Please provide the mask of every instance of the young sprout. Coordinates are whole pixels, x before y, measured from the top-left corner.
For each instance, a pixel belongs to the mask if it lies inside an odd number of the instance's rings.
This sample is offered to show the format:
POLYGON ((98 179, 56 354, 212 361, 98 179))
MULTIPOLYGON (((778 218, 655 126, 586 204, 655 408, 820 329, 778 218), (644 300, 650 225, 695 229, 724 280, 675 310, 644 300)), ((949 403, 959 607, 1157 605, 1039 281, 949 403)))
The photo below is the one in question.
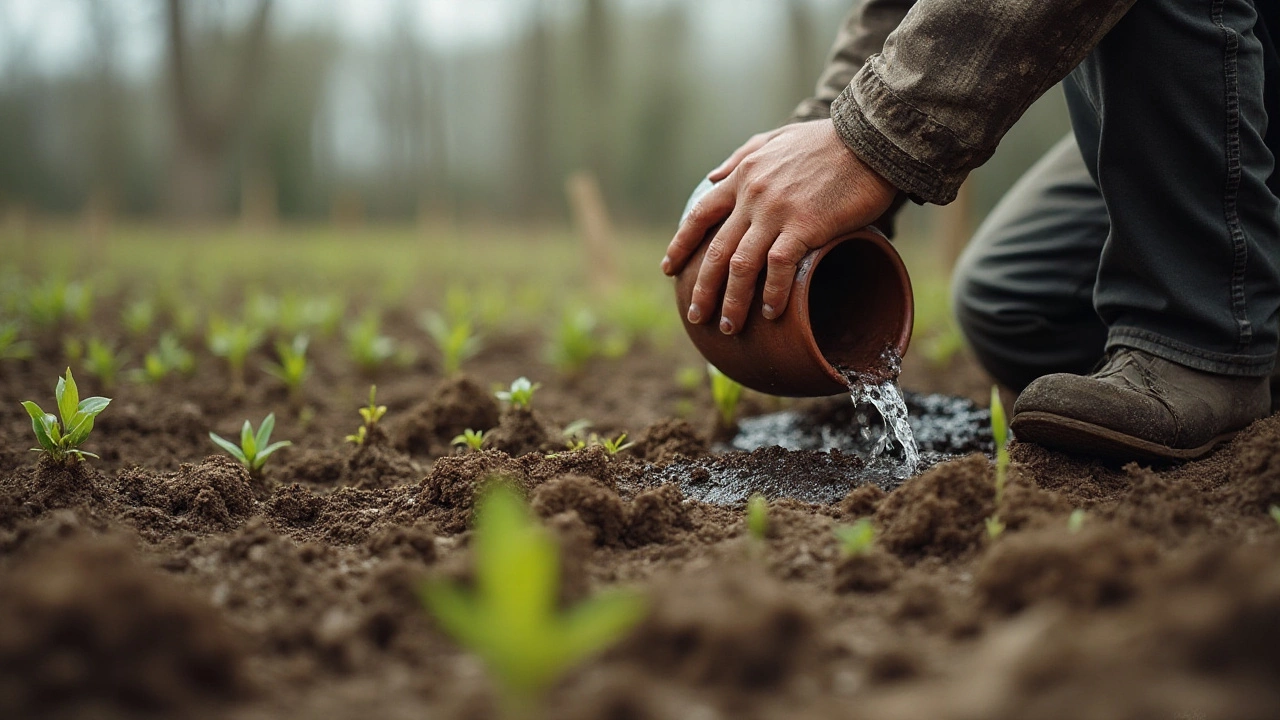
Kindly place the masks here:
POLYGON ((94 337, 87 344, 83 361, 85 369, 102 383, 104 389, 109 390, 115 387, 116 380, 123 366, 127 360, 127 354, 123 351, 117 351, 109 344, 94 337))
POLYGON ((122 322, 128 334, 134 337, 141 337, 147 334, 153 326, 156 318, 156 308, 153 300, 143 298, 135 301, 125 308, 122 315, 122 322))
POLYGON ((467 319, 456 319, 452 323, 439 313, 429 312, 423 315, 421 319, 422 326, 434 342, 441 357, 441 367, 445 376, 450 377, 457 375, 463 363, 476 355, 481 347, 479 338, 474 334, 471 321, 467 319))
POLYGON ((34 354, 34 345, 28 340, 19 340, 20 326, 17 321, 0 322, 0 361, 7 360, 23 360, 32 358, 34 354))
POLYGON ((864 555, 869 553, 874 544, 875 536, 875 528, 869 518, 861 518, 851 525, 838 527, 834 531, 840 543, 840 553, 842 557, 848 557, 864 555))
POLYGON ((1068 531, 1073 534, 1078 533, 1083 527, 1084 522, 1086 518, 1086 513, 1084 509, 1078 508, 1073 510, 1068 519, 1068 531))
POLYGON ((207 340, 209 349, 212 354, 226 359, 231 375, 233 393, 240 394, 244 389, 244 368, 249 354, 261 344, 264 336, 262 330, 246 323, 232 324, 219 317, 213 317, 210 322, 207 340))
POLYGON ((475 452, 480 450, 485 440, 485 432, 473 430, 468 428, 464 430, 462 434, 456 436, 451 440, 451 445, 456 446, 466 446, 470 451, 475 452))
POLYGON ((683 391, 691 393, 701 387, 704 377, 704 372, 700 367, 690 365, 681 367, 676 374, 676 380, 677 384, 683 391))
POLYGON ((522 718, 538 715, 545 692, 572 666, 618 642, 646 613, 646 605, 641 595, 618 591, 600 594, 567 608, 560 601, 560 564, 558 544, 533 517, 514 490, 496 483, 478 501, 473 542, 475 583, 473 590, 446 579, 429 580, 421 589, 421 598, 442 629, 481 658, 501 689, 505 717, 522 718))
POLYGON ((759 542, 763 542, 769 530, 768 507, 768 502, 763 495, 756 493, 749 498, 746 508, 746 527, 750 537, 759 542))
POLYGON ((1269 509, 1269 514, 1278 525, 1280 525, 1280 505, 1272 505, 1269 509))
POLYGON ((376 405, 376 385, 371 385, 368 406, 357 409, 364 422, 355 433, 346 436, 346 441, 351 442, 362 447, 368 439, 372 431, 387 411, 386 405, 376 405))
POLYGON ((256 292, 247 298, 244 308, 244 316, 247 322, 254 327, 264 332, 272 330, 279 325, 280 315, 280 302, 274 297, 262 292, 256 292))
POLYGON ((381 320, 376 311, 369 311, 364 314, 360 320, 348 327, 346 335, 348 353, 354 363, 365 373, 374 373, 385 363, 397 356, 396 342, 391 338, 380 333, 381 320))
POLYGON ((597 321, 595 316, 588 308, 566 309, 552 335, 546 351, 546 360, 564 374, 574 375, 580 372, 589 360, 597 356, 616 357, 626 354, 628 342, 625 336, 618 334, 602 339, 596 331, 597 321))
POLYGON ((710 379, 711 390, 713 399, 719 413, 720 419, 723 427, 730 428, 734 425, 738 405, 744 388, 708 362, 707 372, 710 379))
POLYGON ((302 383, 311 375, 311 369, 306 354, 310 339, 305 335, 297 335, 291 343, 277 342, 275 346, 279 362, 267 364, 266 371, 284 384, 292 398, 297 399, 300 394, 302 383))
POLYGON ((143 367, 132 372, 135 381, 154 384, 160 382, 172 373, 187 375, 194 370, 194 355, 182 346, 180 341, 174 333, 166 332, 159 338, 157 346, 144 356, 143 367))
POLYGON ((335 295, 309 297, 305 298, 295 294, 288 294, 279 303, 278 326, 285 333, 295 335, 306 333, 313 333, 323 337, 331 337, 337 330, 343 317, 345 309, 343 300, 335 295))
POLYGON ((32 420, 33 429, 40 447, 31 450, 44 453, 54 462, 65 463, 70 459, 80 460, 86 457, 99 457, 94 454, 78 449, 92 431, 95 419, 111 402, 110 398, 96 397, 80 399, 78 389, 69 367, 64 377, 58 380, 55 389, 56 408, 61 418, 46 412, 34 401, 21 402, 32 420))
POLYGON ((985 521, 988 536, 992 539, 998 538, 1003 532, 1006 526, 999 517, 1000 509, 1002 505, 1010 460, 1007 446, 1008 438, 1008 429, 1005 412, 998 391, 998 387, 993 386, 991 398, 991 423, 996 452, 995 513, 985 521))
POLYGON ((587 446, 589 440, 588 431, 592 425, 591 421, 587 419, 579 419, 572 422, 563 429, 562 434, 566 439, 566 446, 571 451, 575 451, 583 449, 587 446))
POLYGON ((245 421, 242 427, 239 446, 212 432, 209 433, 210 439, 243 465, 252 476, 257 476, 269 456, 280 449, 292 445, 290 441, 269 442, 275 423, 274 414, 269 414, 263 421, 255 433, 249 421, 245 421))
POLYGON ((513 381, 508 391, 496 391, 495 397, 515 408, 521 408, 527 410, 531 409, 532 398, 536 390, 541 387, 541 383, 533 383, 523 376, 513 381))
POLYGON ((615 439, 603 438, 598 439, 600 443, 610 455, 615 455, 622 451, 630 448, 634 446, 635 442, 625 442, 627 436, 625 432, 615 439))
POLYGON ((51 278, 41 285, 27 292, 27 315, 36 325, 46 327, 55 325, 64 320, 70 320, 80 323, 87 321, 92 311, 92 292, 86 284, 75 282, 67 282, 51 278))

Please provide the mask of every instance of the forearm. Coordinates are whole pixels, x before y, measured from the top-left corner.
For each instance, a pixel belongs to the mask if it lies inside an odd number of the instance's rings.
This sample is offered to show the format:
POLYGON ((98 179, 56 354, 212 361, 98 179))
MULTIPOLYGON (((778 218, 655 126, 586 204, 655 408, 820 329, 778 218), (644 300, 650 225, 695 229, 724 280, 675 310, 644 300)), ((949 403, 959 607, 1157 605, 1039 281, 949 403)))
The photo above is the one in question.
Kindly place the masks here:
POLYGON ((898 188, 925 202, 950 203, 967 174, 990 158, 1001 138, 1032 102, 1068 74, 1121 18, 1135 0, 986 0, 920 0, 886 41, 882 53, 869 59, 832 103, 831 115, 840 137, 859 157, 898 188))
POLYGON ((832 103, 848 85, 870 56, 881 51, 887 38, 898 26, 916 0, 863 0, 855 5, 845 18, 816 87, 814 96, 803 101, 793 112, 792 121, 824 119, 830 116, 832 103))

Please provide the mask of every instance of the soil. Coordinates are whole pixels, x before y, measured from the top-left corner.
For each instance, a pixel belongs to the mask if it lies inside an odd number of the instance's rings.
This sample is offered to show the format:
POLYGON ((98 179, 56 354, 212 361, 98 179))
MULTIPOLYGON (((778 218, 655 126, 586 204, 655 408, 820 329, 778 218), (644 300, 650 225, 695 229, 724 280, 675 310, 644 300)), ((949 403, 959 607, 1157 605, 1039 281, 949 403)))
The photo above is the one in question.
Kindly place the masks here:
MULTIPOLYGON (((621 359, 595 361, 577 378, 559 378, 536 362, 536 338, 515 336, 498 341, 468 365, 469 378, 442 379, 430 362, 368 378, 347 368, 336 342, 315 344, 316 374, 296 405, 265 376, 233 398, 215 359, 200 356, 200 375, 154 387, 121 385, 86 446, 103 458, 63 468, 30 454, 30 424, 17 400, 48 402, 60 365, 41 361, 0 363, 0 717, 496 718, 499 704, 482 665, 438 629, 418 601, 417 587, 428 576, 470 577, 470 522, 477 490, 496 475, 522 490, 561 545, 561 601, 567 605, 609 587, 636 588, 649 599, 647 618, 616 646, 571 672, 547 696, 546 718, 1073 718, 1276 718, 1280 704, 1280 528, 1266 513, 1280 501, 1280 416, 1260 421, 1205 460, 1174 467, 1115 466, 1015 443, 1009 488, 997 509, 985 411, 967 400, 915 394, 910 401, 930 462, 909 480, 871 471, 856 453, 821 440, 848 436, 854 415, 847 398, 784 402, 753 395, 743 407, 754 420, 721 444, 706 390, 680 390, 672 369, 697 360, 687 348, 639 348, 621 359), (293 440, 255 478, 216 451, 206 433, 233 434, 246 417, 256 422, 272 410, 279 416, 275 438, 293 440), (558 428, 587 417, 601 434, 630 433, 637 445, 615 456, 598 447, 569 452, 558 428), (373 380, 390 411, 365 446, 344 443, 373 380), (532 412, 501 408, 490 391, 522 374, 543 381, 532 412), (842 557, 833 528, 872 517, 877 543, 866 555, 842 557), (756 491, 770 499, 769 531, 763 540, 746 535, 742 501, 756 491), (450 441, 465 428, 491 431, 483 450, 461 455, 450 441), (983 521, 997 512, 1008 528, 994 541, 983 521), (796 430, 758 443, 761 426, 796 430), (1085 511, 1082 528, 1067 528, 1074 509, 1085 511)), ((907 357, 904 386, 980 400, 988 391, 980 371, 962 357, 941 369, 907 357)), ((100 393, 82 377, 83 394, 100 393)))

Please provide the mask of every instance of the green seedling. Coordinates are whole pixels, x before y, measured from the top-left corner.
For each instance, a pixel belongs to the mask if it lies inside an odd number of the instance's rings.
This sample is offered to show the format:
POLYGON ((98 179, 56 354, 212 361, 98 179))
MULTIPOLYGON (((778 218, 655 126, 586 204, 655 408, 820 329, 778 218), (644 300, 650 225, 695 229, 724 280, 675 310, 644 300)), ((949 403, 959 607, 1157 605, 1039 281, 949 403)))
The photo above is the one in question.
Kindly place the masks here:
POLYGON ((875 536, 875 530, 874 526, 869 518, 862 518, 851 525, 838 527, 834 530, 840 544, 840 553, 842 557, 849 557, 866 555, 870 552, 874 544, 875 536))
POLYGON ((193 339, 197 336, 200 320, 200 311, 198 307, 192 304, 183 303, 172 306, 169 310, 171 324, 177 334, 182 338, 193 339))
POLYGON ((1280 505, 1272 505, 1269 509, 1269 513, 1273 520, 1280 526, 1280 505))
POLYGON ((589 440, 588 432, 593 423, 587 419, 579 419, 569 424, 563 429, 562 434, 566 440, 566 445, 569 451, 576 451, 581 450, 587 447, 589 440))
POLYGON ((60 418, 45 412, 37 403, 28 400, 22 403, 32 420, 33 429, 40 447, 31 450, 45 453, 51 460, 58 463, 99 456, 79 449, 92 431, 95 419, 111 402, 110 398, 101 397, 79 398, 79 391, 69 367, 64 377, 58 380, 55 389, 55 398, 60 418))
POLYGON ((83 360, 83 364, 86 370, 100 381, 104 389, 109 390, 115 387, 116 381, 127 359, 127 354, 123 351, 118 351, 111 345, 94 337, 87 343, 83 360))
POLYGON ((367 440, 371 431, 386 413, 388 408, 384 405, 376 405, 376 385, 371 385, 369 395, 368 406, 357 409, 363 420, 363 423, 354 434, 346 435, 346 441, 351 442, 359 446, 363 446, 367 440))
POLYGON ((332 337, 341 323, 345 310, 344 303, 340 297, 332 295, 305 298, 295 294, 288 294, 279 302, 278 323, 280 330, 289 335, 311 333, 323 337, 332 337))
POLYGON ((683 366, 676 372, 676 383, 684 392, 691 393, 696 391, 702 386, 704 378, 704 372, 701 367, 693 366, 683 366))
POLYGON ((471 451, 475 452, 480 450, 485 440, 485 432, 469 429, 465 429, 462 434, 456 436, 451 440, 451 445, 456 446, 465 446, 471 451))
POLYGON ((86 284, 75 282, 67 282, 51 278, 41 285, 28 291, 26 297, 27 315, 36 326, 51 327, 67 319, 81 324, 86 322, 91 314, 93 297, 92 292, 86 284))
POLYGON ((591 359, 598 356, 617 357, 626 353, 629 344, 624 336, 616 335, 602 339, 597 332, 597 321, 595 316, 588 308, 566 309, 552 335, 546 351, 546 360, 564 374, 573 375, 580 373, 591 359))
POLYGON ((244 368, 248 357, 262 342, 264 338, 263 331, 247 323, 232 324, 219 317, 215 317, 210 320, 207 341, 209 350, 214 355, 223 358, 227 361, 231 376, 233 393, 240 394, 244 389, 244 368))
POLYGON ((363 372, 373 374, 384 364, 397 356, 397 349, 395 340, 380 333, 381 320, 376 311, 365 312, 360 320, 348 327, 346 337, 348 353, 351 359, 363 372))
POLYGON ((525 377, 521 377, 513 381, 509 390, 496 392, 495 397, 501 401, 507 403, 512 407, 531 410, 532 396, 541 387, 541 383, 533 383, 525 377))
POLYGON ((262 331, 271 331, 279 325, 280 315, 280 302, 274 297, 264 293, 257 292, 248 297, 244 307, 244 318, 252 326, 262 331))
POLYGON ((159 339, 156 347, 144 356, 143 367, 132 371, 135 381, 153 384, 159 383, 171 374, 189 375, 194 369, 194 355, 182 346, 180 341, 176 335, 166 332, 159 339))
POLYGON ((275 414, 269 414, 263 421, 255 433, 249 421, 245 421, 242 427, 239 446, 212 432, 209 433, 210 439, 244 466, 252 476, 257 476, 269 456, 282 448, 292 445, 290 441, 269 442, 275 425, 275 414))
POLYGON ((634 446, 635 442, 626 442, 627 434, 625 432, 615 439, 610 439, 606 437, 599 439, 599 443, 605 448, 609 455, 615 455, 622 451, 630 448, 634 446))
POLYGON ((297 335, 291 343, 277 342, 275 346, 279 362, 267 364, 266 371, 284 384, 292 398, 297 399, 300 395, 302 384, 311 375, 311 369, 306 355, 309 343, 308 337, 304 335, 297 335))
POLYGON ((749 536, 758 542, 764 542, 769 529, 768 502, 763 495, 756 493, 749 498, 746 508, 746 526, 749 536))
POLYGON ((1073 510, 1069 517, 1067 522, 1068 532, 1074 534, 1079 532, 1083 527, 1086 517, 1086 512, 1082 509, 1078 508, 1073 510))
POLYGON ((450 377, 457 375, 463 363, 476 355, 481 349, 480 339, 473 333, 472 322, 467 319, 455 319, 451 321, 438 313, 428 312, 421 317, 422 326, 434 342, 441 358, 441 368, 444 375, 450 377))
POLYGON ((155 322, 157 313, 155 303, 149 299, 144 298, 136 300, 125 308, 122 315, 122 323, 129 335, 136 338, 144 336, 149 333, 155 322))
POLYGON ((621 289, 609 299, 605 306, 604 315, 610 326, 616 328, 630 344, 666 342, 675 336, 671 331, 678 326, 678 315, 671 312, 666 292, 654 292, 666 288, 629 286, 621 289))
POLYGON ((722 426, 730 429, 735 423, 737 412, 737 408, 741 398, 743 386, 727 376, 708 362, 707 367, 713 400, 717 408, 722 426))
POLYGON ((1002 505, 1010 460, 1008 449, 1008 429, 1005 412, 997 387, 993 386, 991 398, 991 423, 996 452, 995 513, 985 520, 987 533, 991 539, 996 539, 1004 532, 1005 525, 998 516, 1002 505))
POLYGON ((21 328, 17 321, 0 323, 0 361, 7 360, 22 360, 31 359, 34 355, 34 346, 30 341, 19 339, 21 328))
POLYGON ((643 618, 647 607, 642 595, 619 591, 599 594, 572 607, 560 607, 560 562, 557 542, 533 518, 515 491, 503 484, 494 483, 478 502, 474 537, 475 585, 472 590, 444 578, 427 582, 421 589, 421 598, 442 629, 481 658, 501 689, 504 713, 509 718, 530 718, 540 714, 544 693, 571 667, 618 642, 643 618))

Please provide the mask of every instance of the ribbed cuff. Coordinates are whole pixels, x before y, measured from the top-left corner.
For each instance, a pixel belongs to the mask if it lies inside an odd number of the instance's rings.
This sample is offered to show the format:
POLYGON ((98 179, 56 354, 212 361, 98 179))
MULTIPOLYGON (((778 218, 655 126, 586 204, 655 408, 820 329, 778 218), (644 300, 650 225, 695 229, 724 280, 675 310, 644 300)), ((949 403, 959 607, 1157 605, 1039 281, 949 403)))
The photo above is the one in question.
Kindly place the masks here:
POLYGON ((956 142, 954 136, 940 139, 939 126, 926 115, 897 97, 867 64, 855 77, 851 84, 832 102, 831 115, 836 130, 847 146, 864 162, 896 187, 916 200, 942 205, 954 200, 968 170, 950 170, 939 167, 942 163, 917 156, 903 147, 910 144, 915 144, 919 155, 944 153, 956 142))

